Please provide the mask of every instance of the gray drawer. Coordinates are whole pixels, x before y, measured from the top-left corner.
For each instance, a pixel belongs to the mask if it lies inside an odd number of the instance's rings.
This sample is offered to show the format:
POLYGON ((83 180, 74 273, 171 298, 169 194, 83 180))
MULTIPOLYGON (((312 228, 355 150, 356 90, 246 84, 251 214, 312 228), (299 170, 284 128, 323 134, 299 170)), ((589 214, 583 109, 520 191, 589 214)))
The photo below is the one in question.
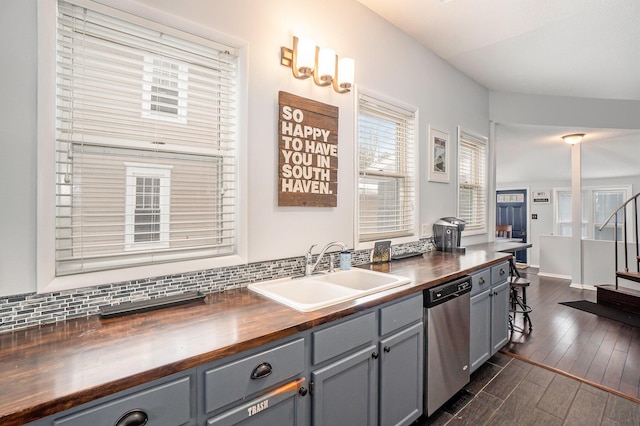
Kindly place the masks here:
POLYGON ((504 262, 491 268, 491 281, 492 285, 493 285, 505 282, 508 278, 509 274, 509 266, 508 262, 504 262))
POLYGON ((56 420, 52 423, 57 426, 85 426, 89 425, 96 426, 113 426, 122 415, 132 410, 136 409, 144 411, 148 417, 148 424, 173 426, 187 424, 192 419, 191 410, 191 376, 188 376, 116 399, 56 420))
POLYGON ((313 364, 317 364, 352 350, 366 344, 372 342, 375 337, 375 313, 370 313, 363 316, 353 319, 348 320, 312 333, 312 345, 313 364))
POLYGON ((489 268, 482 270, 471 275, 472 284, 471 297, 482 292, 489 289, 491 285, 491 271, 489 268))
POLYGON ((406 300, 405 300, 380 309, 380 335, 383 336, 390 332, 397 330, 422 319, 423 313, 423 297, 421 293, 406 300))
POLYGON ((204 371, 205 411, 209 413, 229 404, 272 386, 302 373, 304 369, 304 339, 299 339, 222 366, 204 371), (259 365, 265 365, 269 363, 271 374, 261 378, 252 378, 252 373, 259 365))
POLYGON ((287 384, 247 402, 225 411, 221 414, 213 418, 207 420, 206 425, 211 426, 258 425, 282 425, 280 426, 300 424, 298 417, 300 401, 298 394, 299 386, 305 379, 299 379, 297 381, 287 384))

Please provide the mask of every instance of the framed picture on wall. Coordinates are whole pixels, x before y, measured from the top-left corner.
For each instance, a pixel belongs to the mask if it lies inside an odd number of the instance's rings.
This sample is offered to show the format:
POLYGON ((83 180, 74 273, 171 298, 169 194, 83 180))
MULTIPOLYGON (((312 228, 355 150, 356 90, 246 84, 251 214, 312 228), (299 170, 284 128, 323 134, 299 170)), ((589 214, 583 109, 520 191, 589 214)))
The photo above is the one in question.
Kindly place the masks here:
POLYGON ((428 180, 431 181, 445 183, 449 183, 450 157, 449 134, 433 128, 429 126, 428 133, 429 137, 428 144, 428 180))

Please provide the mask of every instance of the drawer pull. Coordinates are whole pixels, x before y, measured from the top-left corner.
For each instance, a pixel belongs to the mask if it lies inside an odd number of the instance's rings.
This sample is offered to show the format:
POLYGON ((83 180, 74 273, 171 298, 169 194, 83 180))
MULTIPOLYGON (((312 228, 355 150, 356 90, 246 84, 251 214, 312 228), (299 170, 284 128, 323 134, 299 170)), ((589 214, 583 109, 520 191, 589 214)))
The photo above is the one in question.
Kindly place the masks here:
POLYGON ((143 410, 139 409, 134 409, 123 414, 116 422, 114 426, 142 426, 147 424, 148 420, 148 416, 143 410))
POLYGON ((500 268, 500 275, 504 275, 506 273, 504 269, 502 268, 500 268))
POLYGON ((479 284, 481 285, 485 283, 485 281, 483 277, 480 277, 479 280, 479 284))
POLYGON ((251 379, 260 379, 264 378, 268 376, 272 373, 272 366, 267 362, 263 362, 255 367, 252 372, 251 375, 251 379))

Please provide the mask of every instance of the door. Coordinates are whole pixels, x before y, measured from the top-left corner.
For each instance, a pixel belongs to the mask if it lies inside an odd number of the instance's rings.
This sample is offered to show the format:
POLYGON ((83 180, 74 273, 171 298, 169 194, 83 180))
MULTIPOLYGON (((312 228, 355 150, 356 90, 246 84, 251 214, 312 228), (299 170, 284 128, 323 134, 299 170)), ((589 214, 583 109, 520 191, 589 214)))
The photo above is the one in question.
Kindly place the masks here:
POLYGON ((339 360, 334 363, 311 373, 312 413, 312 425, 317 426, 329 425, 334 426, 377 426, 377 370, 378 364, 376 360, 379 356, 376 346, 371 346, 363 350, 339 360))
POLYGON ((508 326, 509 316, 509 293, 510 287, 508 281, 491 288, 491 356, 508 343, 509 339, 509 330, 508 326))
POLYGON ((424 323, 420 322, 408 328, 380 341, 379 347, 380 359, 379 398, 379 426, 400 426, 412 424, 422 413, 423 403, 423 368, 424 362, 423 349, 424 345, 423 336, 424 323))
POLYGON ((471 328, 470 335, 470 373, 472 373, 491 357, 491 290, 488 289, 470 298, 470 324, 471 328))
MULTIPOLYGON (((525 243, 527 240, 527 189, 519 190, 501 190, 497 191, 496 202, 496 225, 512 225, 512 238, 520 239, 525 243)), ((527 250, 522 250, 516 253, 516 262, 527 264, 527 250)))

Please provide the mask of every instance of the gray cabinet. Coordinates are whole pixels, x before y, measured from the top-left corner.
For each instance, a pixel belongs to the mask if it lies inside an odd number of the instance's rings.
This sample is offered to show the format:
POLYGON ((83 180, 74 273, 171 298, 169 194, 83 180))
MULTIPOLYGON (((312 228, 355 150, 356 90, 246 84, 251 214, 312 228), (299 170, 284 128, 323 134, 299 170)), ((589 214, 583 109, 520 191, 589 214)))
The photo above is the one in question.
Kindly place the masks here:
POLYGON ((424 346, 423 337, 424 330, 423 323, 419 322, 380 341, 379 345, 380 361, 379 392, 379 425, 409 425, 423 413, 423 368, 424 364, 423 351, 424 346))
POLYGON ((211 426, 252 426, 275 425, 292 426, 305 424, 304 418, 300 415, 302 411, 301 407, 302 403, 299 396, 300 390, 295 381, 291 384, 287 384, 273 390, 264 395, 261 395, 247 402, 244 402, 206 420, 206 425, 211 426))
POLYGON ((178 425, 239 426, 285 425, 348 426, 376 426, 409 425, 422 414, 424 335, 422 297, 421 293, 373 308, 279 341, 274 342, 96 400, 34 422, 34 426, 112 425, 129 415, 132 424, 147 418, 147 424, 174 426, 178 425))
POLYGON ((275 424, 282 425, 300 425, 305 423, 304 406, 304 397, 307 392, 303 375, 305 368, 305 346, 303 336, 290 341, 278 342, 230 357, 198 368, 198 396, 201 424, 218 426, 275 424))
POLYGON ((470 341, 470 349, 471 373, 479 367, 508 342, 509 338, 508 328, 509 308, 509 285, 507 280, 509 268, 506 262, 493 267, 482 270, 471 275, 472 281, 470 323, 471 328, 470 341))
POLYGON ((492 287, 491 302, 491 353, 494 354, 508 343, 509 339, 508 319, 509 317, 509 285, 508 281, 492 287))
POLYGON ((349 355, 311 373, 312 387, 312 424, 339 426, 376 425, 376 369, 377 365, 376 360, 377 355, 375 346, 371 345, 361 350, 349 355))
POLYGON ((470 302, 470 372, 472 373, 491 357, 491 324, 492 320, 491 315, 491 292, 489 287, 486 290, 471 297, 470 302))
POLYGON ((312 350, 311 381, 312 385, 311 420, 313 425, 368 425, 409 425, 422 414, 423 371, 424 359, 422 294, 419 294, 372 309, 359 317, 343 320, 312 332, 312 350))
POLYGON ((196 424, 195 384, 195 373, 193 369, 182 373, 176 374, 105 397, 39 420, 29 424, 33 426, 45 425, 64 426, 77 426, 96 425, 112 426, 116 424, 148 424, 164 426, 191 425, 196 424))
POLYGON ((371 311, 353 318, 349 317, 312 330, 310 334, 311 340, 310 390, 311 394, 311 424, 316 425, 343 425, 348 426, 376 424, 377 376, 377 360, 379 356, 376 345, 376 313, 371 311))

